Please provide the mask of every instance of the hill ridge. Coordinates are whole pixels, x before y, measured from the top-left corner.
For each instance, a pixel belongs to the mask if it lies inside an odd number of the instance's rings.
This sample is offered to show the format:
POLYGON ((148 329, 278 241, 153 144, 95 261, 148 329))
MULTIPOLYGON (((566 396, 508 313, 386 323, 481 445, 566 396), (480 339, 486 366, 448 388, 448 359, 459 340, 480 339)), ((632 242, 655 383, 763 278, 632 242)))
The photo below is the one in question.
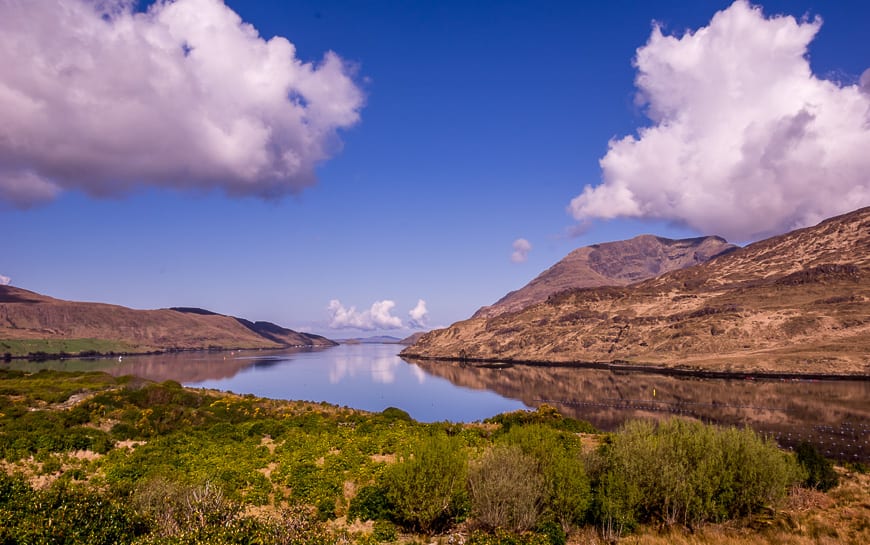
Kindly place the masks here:
POLYGON ((490 317, 477 316, 429 333, 403 352, 402 356, 440 359, 494 361, 529 361, 548 363, 597 362, 715 372, 870 375, 870 206, 722 254, 698 265, 674 271, 630 285, 571 289, 549 296, 547 300, 511 313, 490 317))
POLYGON ((27 351, 54 352, 53 346, 75 346, 72 352, 106 352, 105 346, 117 347, 117 351, 130 352, 148 352, 172 350, 263 348, 280 348, 294 346, 332 346, 337 343, 320 336, 301 333, 267 322, 255 322, 193 307, 180 307, 151 310, 140 310, 104 303, 65 301, 13 286, 0 286, 0 353, 6 352, 16 356, 26 355, 27 351), (34 347, 46 346, 47 350, 29 350, 34 347))
POLYGON ((578 248, 570 252, 562 259, 541 273, 522 288, 510 292, 493 304, 479 309, 472 317, 492 317, 507 312, 513 312, 542 301, 554 293, 577 288, 627 285, 670 271, 700 263, 738 248, 721 237, 713 236, 673 239, 647 234, 643 234, 626 240, 600 243, 578 248))

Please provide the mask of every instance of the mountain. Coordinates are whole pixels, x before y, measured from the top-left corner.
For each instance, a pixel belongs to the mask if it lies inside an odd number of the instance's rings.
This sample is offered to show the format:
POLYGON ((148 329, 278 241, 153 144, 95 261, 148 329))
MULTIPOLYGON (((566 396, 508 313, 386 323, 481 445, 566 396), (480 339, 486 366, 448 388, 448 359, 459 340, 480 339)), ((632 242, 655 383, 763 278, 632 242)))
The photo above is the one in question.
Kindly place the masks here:
POLYGON ((409 346, 414 344, 427 332, 416 332, 400 340, 398 344, 409 346))
POLYGON ((430 333, 402 352, 402 356, 473 361, 522 361, 546 363, 618 363, 623 366, 651 366, 694 371, 870 375, 870 208, 865 208, 812 226, 736 249, 698 265, 674 271, 631 285, 574 289, 549 296, 546 301, 491 317, 479 316, 430 333))
POLYGON ((402 340, 397 337, 382 335, 380 336, 361 337, 353 338, 339 339, 338 342, 342 344, 398 344, 402 340))
POLYGON ((115 305, 60 300, 12 286, 0 286, 0 352, 8 352, 14 355, 25 355, 29 352, 66 352, 75 353, 88 351, 140 352, 197 349, 280 348, 290 346, 334 346, 334 342, 319 336, 296 332, 268 322, 253 322, 200 309, 183 307, 155 310, 137 310, 115 305))
POLYGON ((551 295, 571 289, 610 286, 622 286, 657 276, 663 273, 698 264, 738 248, 719 237, 712 236, 675 240, 649 235, 641 235, 628 240, 597 244, 577 249, 538 276, 521 289, 509 293, 491 306, 481 307, 472 318, 490 318, 506 312, 514 312, 536 303, 544 301, 551 295))

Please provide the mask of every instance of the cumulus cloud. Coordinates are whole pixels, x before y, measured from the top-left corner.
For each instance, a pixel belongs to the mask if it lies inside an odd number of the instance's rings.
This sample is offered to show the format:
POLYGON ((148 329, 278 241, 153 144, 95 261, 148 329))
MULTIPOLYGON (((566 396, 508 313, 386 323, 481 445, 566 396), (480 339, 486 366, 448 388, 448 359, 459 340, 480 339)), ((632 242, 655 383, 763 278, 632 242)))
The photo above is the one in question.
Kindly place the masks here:
POLYGON ((420 329, 425 328, 428 322, 428 312, 425 300, 419 298, 416 305, 412 310, 408 312, 409 318, 409 327, 416 329, 420 329))
POLYGON ((315 64, 297 59, 295 46, 284 37, 263 38, 220 0, 158 0, 145 12, 135 12, 133 0, 34 0, 0 2, 0 199, 23 207, 50 199, 63 190, 78 189, 93 195, 113 195, 143 184, 183 188, 220 188, 232 195, 278 196, 299 191, 315 182, 315 166, 335 153, 339 146, 337 131, 357 123, 364 96, 352 79, 352 68, 331 51, 315 64))
POLYGON ((379 329, 398 329, 403 327, 401 319, 390 313, 395 306, 395 302, 390 300, 375 301, 370 309, 360 312, 354 307, 344 307, 338 299, 332 299, 327 308, 331 316, 329 326, 333 329, 356 329, 368 331, 379 329))
POLYGON ((523 263, 527 261, 528 255, 532 248, 531 242, 523 238, 517 238, 512 245, 513 249, 510 258, 513 263, 523 263))
POLYGON ((0 285, 9 285, 11 282, 11 278, 10 278, 6 276, 0 275, 0 285))
POLYGON ((814 76, 807 58, 807 47, 821 27, 821 18, 797 20, 790 16, 765 16, 760 8, 741 0, 714 15, 709 25, 679 37, 664 35, 656 24, 647 43, 636 52, 638 96, 653 124, 638 130, 638 135, 611 140, 607 154, 600 160, 603 181, 595 187, 589 185, 570 203, 569 210, 580 222, 595 218, 635 217, 676 221, 705 234, 719 234, 736 241, 745 241, 815 223, 824 218, 870 204, 870 71, 864 73, 857 85, 843 85, 814 76))

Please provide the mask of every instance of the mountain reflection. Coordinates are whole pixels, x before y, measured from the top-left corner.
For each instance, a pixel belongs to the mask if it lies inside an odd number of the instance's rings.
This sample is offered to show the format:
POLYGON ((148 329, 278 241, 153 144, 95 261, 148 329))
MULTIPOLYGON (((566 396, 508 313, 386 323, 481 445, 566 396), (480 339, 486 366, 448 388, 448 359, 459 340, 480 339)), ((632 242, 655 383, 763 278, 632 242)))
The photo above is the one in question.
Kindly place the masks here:
POLYGON ((829 457, 870 462, 870 381, 755 380, 690 378, 638 372, 624 373, 595 369, 517 365, 494 368, 471 366, 453 362, 408 359, 430 374, 450 380, 453 384, 474 389, 486 389, 535 407, 545 403, 558 408, 563 414, 588 421, 600 429, 615 430, 626 420, 636 418, 659 419, 681 416, 721 425, 748 426, 774 438, 783 446, 792 447, 804 440, 815 444, 829 457))

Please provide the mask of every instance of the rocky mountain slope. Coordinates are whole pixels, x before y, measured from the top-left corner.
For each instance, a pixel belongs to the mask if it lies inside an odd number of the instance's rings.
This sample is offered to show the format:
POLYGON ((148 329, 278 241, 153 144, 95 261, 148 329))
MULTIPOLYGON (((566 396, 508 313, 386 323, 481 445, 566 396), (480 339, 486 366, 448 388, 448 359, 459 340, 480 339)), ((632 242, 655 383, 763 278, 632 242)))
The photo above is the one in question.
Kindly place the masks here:
POLYGON ((427 334, 403 352, 403 356, 474 361, 523 361, 549 363, 603 362, 721 372, 772 372, 870 375, 870 207, 824 221, 818 225, 761 241, 692 267, 671 272, 630 286, 575 289, 550 296, 545 302, 490 318, 479 316, 427 334))
MULTIPOLYGON (((289 346, 331 346, 336 344, 323 337, 296 332, 267 322, 253 322, 200 309, 184 308, 152 310, 137 310, 115 305, 67 301, 56 299, 11 286, 0 286, 0 341, 26 341, 97 340, 114 342, 125 351, 134 352, 192 349, 279 348, 289 346)), ((79 345, 86 347, 89 343, 85 341, 79 345)))
POLYGON ((738 248, 719 237, 712 236, 675 240, 649 235, 642 235, 631 239, 593 245, 576 249, 522 288, 509 293, 491 306, 483 307, 474 314, 474 318, 490 318, 506 312, 514 312, 533 304, 545 301, 550 295, 571 289, 608 286, 622 286, 657 276, 666 272, 684 268, 701 263, 738 248))

